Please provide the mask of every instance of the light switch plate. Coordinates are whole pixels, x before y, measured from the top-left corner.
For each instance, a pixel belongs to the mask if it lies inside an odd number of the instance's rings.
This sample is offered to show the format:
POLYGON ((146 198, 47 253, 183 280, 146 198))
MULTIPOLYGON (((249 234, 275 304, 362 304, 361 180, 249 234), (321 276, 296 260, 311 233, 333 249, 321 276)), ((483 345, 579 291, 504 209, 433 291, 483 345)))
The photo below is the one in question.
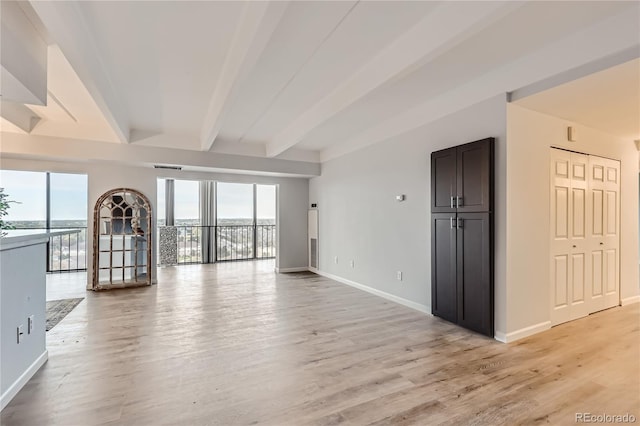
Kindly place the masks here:
POLYGON ((19 344, 23 341, 24 335, 24 329, 23 325, 19 325, 17 328, 17 343, 19 344))
POLYGON ((28 317, 28 334, 30 334, 33 332, 34 328, 34 315, 32 315, 28 317))

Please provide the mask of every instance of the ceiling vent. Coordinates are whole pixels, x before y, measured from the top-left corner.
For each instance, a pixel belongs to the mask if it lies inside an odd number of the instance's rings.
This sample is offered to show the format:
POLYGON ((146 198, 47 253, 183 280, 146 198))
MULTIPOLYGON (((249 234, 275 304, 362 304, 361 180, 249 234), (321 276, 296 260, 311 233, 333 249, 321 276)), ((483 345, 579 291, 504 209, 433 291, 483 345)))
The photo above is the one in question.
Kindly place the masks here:
POLYGON ((161 169, 178 170, 182 170, 182 167, 180 166, 159 165, 158 165, 154 165, 154 168, 157 169, 161 169))

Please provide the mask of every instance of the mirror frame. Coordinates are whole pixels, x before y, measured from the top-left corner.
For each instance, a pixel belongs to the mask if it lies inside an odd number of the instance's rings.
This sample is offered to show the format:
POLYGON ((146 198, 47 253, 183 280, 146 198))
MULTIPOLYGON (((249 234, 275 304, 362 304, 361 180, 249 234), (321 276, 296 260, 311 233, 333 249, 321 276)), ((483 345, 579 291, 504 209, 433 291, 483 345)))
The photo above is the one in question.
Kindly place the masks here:
MULTIPOLYGON (((105 290, 115 288, 120 288, 146 286, 150 286, 152 282, 153 264, 152 266, 153 239, 152 218, 153 214, 152 210, 152 206, 148 198, 142 192, 129 188, 116 188, 108 191, 101 195, 96 202, 94 207, 93 228, 93 255, 92 290, 105 290), (101 210, 107 202, 111 202, 111 198, 115 195, 122 195, 124 199, 128 193, 140 198, 143 202, 141 207, 145 209, 147 213, 145 221, 147 230, 145 236, 147 240, 147 270, 146 279, 130 283, 123 281, 114 282, 112 279, 107 283, 100 283, 99 279, 100 263, 99 265, 100 251, 99 243, 101 234, 101 210)), ((132 232, 131 234, 117 234, 120 235, 129 235, 133 236, 138 234, 132 232)), ((108 235, 114 235, 110 230, 108 235)), ((107 207, 112 211, 112 206, 107 207)), ((111 264, 109 268, 114 268, 111 264)), ((134 269, 138 266, 133 265, 134 269)))

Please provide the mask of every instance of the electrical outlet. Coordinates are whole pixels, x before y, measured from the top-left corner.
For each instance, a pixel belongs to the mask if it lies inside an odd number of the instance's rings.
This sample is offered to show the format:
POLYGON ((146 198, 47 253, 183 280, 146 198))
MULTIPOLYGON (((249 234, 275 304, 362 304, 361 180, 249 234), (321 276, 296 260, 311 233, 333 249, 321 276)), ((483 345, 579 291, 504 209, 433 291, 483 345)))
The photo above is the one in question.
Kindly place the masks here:
POLYGON ((337 264, 338 264, 338 258, 336 255, 334 258, 334 263, 337 264))
POLYGON ((355 265, 354 260, 350 260, 350 267, 353 268, 354 268, 355 265))
POLYGON ((397 271, 396 273, 396 277, 398 281, 402 281, 402 273, 401 271, 397 271))
POLYGON ((28 334, 29 334, 33 333, 34 329, 34 315, 32 315, 28 317, 28 334))
POLYGON ((19 345, 22 341, 24 337, 23 325, 19 325, 17 328, 17 342, 19 345))

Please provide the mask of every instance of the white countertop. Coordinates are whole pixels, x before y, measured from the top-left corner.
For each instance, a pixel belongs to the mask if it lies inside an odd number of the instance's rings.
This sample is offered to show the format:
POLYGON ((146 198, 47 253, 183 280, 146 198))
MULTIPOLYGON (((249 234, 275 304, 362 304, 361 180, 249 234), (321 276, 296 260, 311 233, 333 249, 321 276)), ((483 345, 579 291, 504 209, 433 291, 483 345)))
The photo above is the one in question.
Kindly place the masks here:
POLYGON ((19 229, 1 231, 7 235, 0 237, 0 251, 2 251, 47 242, 51 236, 79 233, 80 229, 62 229, 38 230, 19 229))

